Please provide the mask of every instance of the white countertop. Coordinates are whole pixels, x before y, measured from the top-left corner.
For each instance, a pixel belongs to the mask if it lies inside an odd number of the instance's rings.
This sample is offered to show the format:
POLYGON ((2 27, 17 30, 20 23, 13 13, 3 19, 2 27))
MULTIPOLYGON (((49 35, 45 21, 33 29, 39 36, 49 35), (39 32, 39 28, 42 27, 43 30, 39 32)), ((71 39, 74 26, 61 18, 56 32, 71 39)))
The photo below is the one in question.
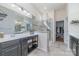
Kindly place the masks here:
POLYGON ((78 39, 79 39, 79 32, 78 34, 76 33, 77 34, 70 33, 70 35, 78 39))
POLYGON ((21 34, 14 34, 16 35, 10 34, 4 35, 4 38, 0 38, 0 43, 12 40, 14 40, 25 37, 37 35, 39 34, 37 33, 32 34, 28 33, 25 33, 21 34))

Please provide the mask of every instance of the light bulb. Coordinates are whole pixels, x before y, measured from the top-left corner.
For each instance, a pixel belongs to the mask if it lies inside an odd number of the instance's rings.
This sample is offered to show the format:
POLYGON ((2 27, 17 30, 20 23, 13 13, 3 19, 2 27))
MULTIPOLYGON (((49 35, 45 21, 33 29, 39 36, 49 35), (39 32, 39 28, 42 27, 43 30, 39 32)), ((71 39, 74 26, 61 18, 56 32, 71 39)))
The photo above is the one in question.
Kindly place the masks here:
POLYGON ((16 7, 16 5, 15 4, 11 4, 12 7, 16 7))
POLYGON ((23 10, 24 13, 27 13, 25 12, 27 11, 23 10))

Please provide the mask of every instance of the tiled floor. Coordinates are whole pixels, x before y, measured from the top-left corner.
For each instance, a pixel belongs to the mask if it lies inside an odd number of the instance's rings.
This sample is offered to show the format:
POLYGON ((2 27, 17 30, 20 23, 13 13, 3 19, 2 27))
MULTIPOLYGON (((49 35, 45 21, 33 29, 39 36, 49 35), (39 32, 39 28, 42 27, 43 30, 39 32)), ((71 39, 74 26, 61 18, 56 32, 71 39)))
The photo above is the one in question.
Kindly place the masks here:
POLYGON ((39 49, 38 48, 31 52, 28 56, 73 56, 72 52, 68 50, 67 49, 64 44, 63 42, 55 42, 57 43, 53 44, 50 45, 48 53, 45 52, 39 49))

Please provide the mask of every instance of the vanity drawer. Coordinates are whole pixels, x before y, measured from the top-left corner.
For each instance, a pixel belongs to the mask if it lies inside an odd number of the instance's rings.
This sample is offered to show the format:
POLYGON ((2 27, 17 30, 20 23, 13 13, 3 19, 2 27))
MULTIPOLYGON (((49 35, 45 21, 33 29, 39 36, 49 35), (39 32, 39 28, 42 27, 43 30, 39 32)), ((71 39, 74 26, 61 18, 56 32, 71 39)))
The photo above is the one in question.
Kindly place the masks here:
POLYGON ((13 46, 8 47, 4 49, 3 49, 1 54, 3 55, 1 56, 20 56, 21 54, 20 50, 21 52, 20 47, 19 45, 15 45, 13 46))
POLYGON ((13 41, 9 41, 1 43, 1 48, 3 48, 1 49, 6 48, 13 45, 18 44, 19 44, 19 40, 11 40, 13 41))
POLYGON ((27 39, 29 38, 23 38, 22 37, 21 42, 27 42, 27 39))

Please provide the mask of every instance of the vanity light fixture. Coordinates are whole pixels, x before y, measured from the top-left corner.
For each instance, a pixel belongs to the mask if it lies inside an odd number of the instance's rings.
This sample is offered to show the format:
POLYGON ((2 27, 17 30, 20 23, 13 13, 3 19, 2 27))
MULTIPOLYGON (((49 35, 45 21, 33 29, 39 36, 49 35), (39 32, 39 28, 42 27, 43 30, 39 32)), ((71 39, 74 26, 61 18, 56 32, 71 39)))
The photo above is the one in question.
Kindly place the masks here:
POLYGON ((22 11, 28 15, 29 14, 31 13, 29 13, 25 10, 22 11))
POLYGON ((22 11, 27 15, 25 16, 29 16, 32 15, 25 10, 22 11))
POLYGON ((13 6, 11 7, 18 8, 18 10, 22 11, 21 10, 23 9, 14 3, 10 5, 13 6))
POLYGON ((22 11, 22 10, 19 6, 18 10, 22 11))
POLYGON ((27 15, 30 15, 30 13, 27 13, 27 15))
POLYGON ((11 4, 12 7, 16 7, 16 5, 15 4, 11 4))
POLYGON ((15 3, 10 6, 18 8, 18 10, 19 10, 26 14, 26 16, 33 16, 22 7, 15 3))
POLYGON ((24 13, 28 13, 24 10, 23 11, 24 13))
POLYGON ((0 21, 4 20, 5 17, 6 19, 7 14, 3 12, 0 12, 0 21))

